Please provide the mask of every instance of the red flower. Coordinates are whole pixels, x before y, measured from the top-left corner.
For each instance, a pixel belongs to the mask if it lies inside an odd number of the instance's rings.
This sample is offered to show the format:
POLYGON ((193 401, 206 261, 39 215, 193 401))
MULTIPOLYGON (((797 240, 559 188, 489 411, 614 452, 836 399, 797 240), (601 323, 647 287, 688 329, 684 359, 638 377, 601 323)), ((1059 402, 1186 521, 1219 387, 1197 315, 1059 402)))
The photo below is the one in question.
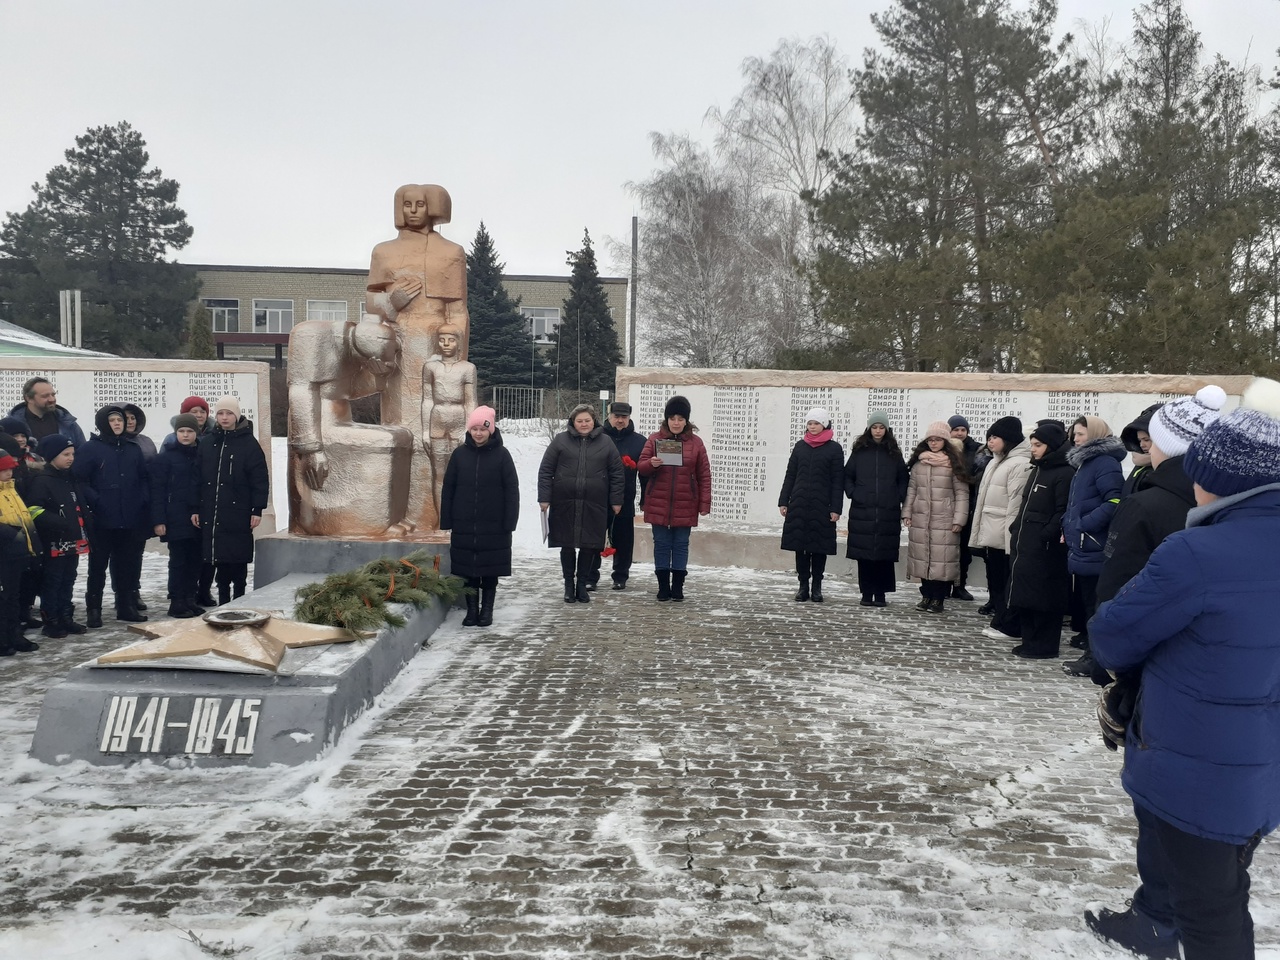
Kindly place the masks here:
POLYGON ((637 469, 638 467, 637 463, 630 456, 624 455, 621 459, 625 467, 633 469, 637 469))
POLYGON ((612 556, 617 552, 615 547, 609 546, 601 550, 601 556, 606 558, 612 556))

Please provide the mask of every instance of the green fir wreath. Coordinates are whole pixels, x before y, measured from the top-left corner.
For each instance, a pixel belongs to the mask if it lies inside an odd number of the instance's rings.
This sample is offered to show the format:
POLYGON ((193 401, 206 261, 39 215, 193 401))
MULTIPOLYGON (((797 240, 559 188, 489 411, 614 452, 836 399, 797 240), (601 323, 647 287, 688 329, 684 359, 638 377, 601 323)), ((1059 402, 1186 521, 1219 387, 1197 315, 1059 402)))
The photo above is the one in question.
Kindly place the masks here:
POLYGON ((363 634, 374 633, 386 626, 397 628, 406 624, 406 618, 391 608, 389 604, 409 604, 417 608, 425 607, 435 597, 447 606, 453 604, 466 590, 462 578, 439 575, 438 556, 419 550, 402 558, 382 557, 354 570, 330 574, 322 581, 303 586, 296 591, 294 619, 302 622, 341 627, 363 634))

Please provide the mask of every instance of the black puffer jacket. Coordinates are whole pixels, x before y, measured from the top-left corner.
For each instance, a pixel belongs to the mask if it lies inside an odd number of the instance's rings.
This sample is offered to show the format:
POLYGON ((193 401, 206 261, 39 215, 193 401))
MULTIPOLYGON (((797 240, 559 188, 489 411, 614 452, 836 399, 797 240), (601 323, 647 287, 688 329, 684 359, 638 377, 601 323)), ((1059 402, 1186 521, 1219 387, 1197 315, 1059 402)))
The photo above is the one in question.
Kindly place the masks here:
POLYGON ((844 469, 844 491, 850 502, 847 557, 854 560, 896 562, 899 557, 901 537, 901 509, 906 497, 909 475, 900 450, 889 450, 884 444, 860 440, 855 443, 844 469))
POLYGON ((452 454, 444 475, 440 515, 440 528, 451 530, 451 574, 465 578, 510 576, 512 564, 512 536, 517 524, 519 512, 518 480, 512 457, 504 446, 500 431, 495 428, 489 440, 482 446, 477 446, 468 432, 464 442, 452 454))
POLYGON ((1139 573, 1156 548, 1169 535, 1185 528, 1188 512, 1196 505, 1193 484, 1183 470, 1183 456, 1166 459, 1152 471, 1141 489, 1121 501, 1111 522, 1104 550, 1105 557, 1097 588, 1098 605, 1115 597, 1127 582, 1139 573))
POLYGON ((149 467, 151 479, 151 521, 153 526, 164 524, 167 532, 160 539, 166 542, 196 539, 200 537, 200 529, 191 523, 191 516, 201 511, 201 480, 198 445, 165 447, 151 460, 149 467))
POLYGON ((229 432, 218 428, 198 445, 201 488, 200 528, 202 533, 204 561, 211 563, 247 563, 253 560, 254 542, 251 518, 262 514, 267 505, 269 496, 269 474, 266 459, 250 421, 242 417, 229 432))
POLYGON ((46 463, 43 468, 32 475, 25 501, 29 507, 40 507, 43 511, 34 521, 46 551, 57 551, 57 555, 77 553, 77 544, 83 545, 87 538, 87 510, 80 488, 70 469, 63 470, 46 463))
POLYGON ((831 439, 815 448, 802 439, 794 445, 777 505, 788 508, 783 524, 781 546, 783 550, 832 555, 836 552, 836 522, 830 519, 832 514, 839 517, 843 508, 843 451, 840 444, 831 439))
POLYGON ((1072 446, 1069 442, 1055 450, 1046 452, 1040 460, 1033 460, 1020 511, 1011 525, 1011 549, 1008 606, 1046 612, 1063 612, 1068 608, 1071 581, 1067 566, 1068 551, 1064 542, 1062 524, 1066 513, 1074 471, 1065 457, 1072 446))
POLYGON ((550 504, 548 546, 582 548, 600 550, 604 548, 613 506, 622 506, 624 487, 623 467, 616 447, 598 425, 586 435, 578 434, 570 422, 569 429, 555 436, 546 450, 539 469, 538 484, 538 502, 550 504))

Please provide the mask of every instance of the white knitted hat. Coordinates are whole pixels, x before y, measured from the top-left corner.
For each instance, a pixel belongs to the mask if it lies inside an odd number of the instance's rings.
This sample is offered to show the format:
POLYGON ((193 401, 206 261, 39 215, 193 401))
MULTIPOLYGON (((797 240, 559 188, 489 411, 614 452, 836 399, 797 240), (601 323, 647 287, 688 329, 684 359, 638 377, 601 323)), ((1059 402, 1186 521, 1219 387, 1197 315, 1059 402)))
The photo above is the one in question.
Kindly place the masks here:
POLYGON ((1220 386, 1210 385, 1200 389, 1194 397, 1183 398, 1166 403, 1152 414, 1148 431, 1154 445, 1168 457, 1184 456, 1191 444, 1209 424, 1216 420, 1226 399, 1225 391, 1220 386))

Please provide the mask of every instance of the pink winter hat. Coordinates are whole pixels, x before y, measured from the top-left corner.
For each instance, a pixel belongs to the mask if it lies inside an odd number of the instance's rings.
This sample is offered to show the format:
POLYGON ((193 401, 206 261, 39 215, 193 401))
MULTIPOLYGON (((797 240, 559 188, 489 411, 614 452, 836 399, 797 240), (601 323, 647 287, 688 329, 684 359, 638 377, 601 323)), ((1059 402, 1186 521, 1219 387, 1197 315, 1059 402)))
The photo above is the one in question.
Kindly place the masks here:
POLYGON ((485 428, 492 434, 495 427, 496 419, 496 414, 494 408, 487 406, 479 406, 473 410, 467 421, 466 427, 469 430, 474 427, 481 426, 485 428))

